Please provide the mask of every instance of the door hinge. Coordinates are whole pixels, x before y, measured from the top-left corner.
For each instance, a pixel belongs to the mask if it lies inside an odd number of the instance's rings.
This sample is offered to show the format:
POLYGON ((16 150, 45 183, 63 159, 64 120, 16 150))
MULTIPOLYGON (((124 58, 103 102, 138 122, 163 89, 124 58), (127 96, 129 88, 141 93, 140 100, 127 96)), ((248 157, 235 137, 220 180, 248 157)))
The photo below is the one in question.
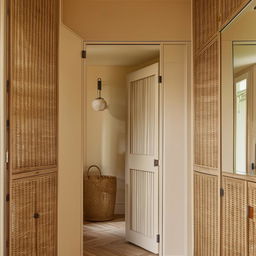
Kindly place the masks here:
POLYGON ((158 83, 162 83, 162 76, 158 76, 158 83))
POLYGON ((156 242, 159 243, 160 243, 160 234, 157 234, 156 238, 156 242))
POLYGON ((7 94, 10 90, 10 80, 7 80, 6 83, 6 88, 7 94))
POLYGON ((154 160, 154 165, 155 167, 159 166, 159 160, 155 159, 154 160))
POLYGON ((8 194, 10 193, 6 194, 6 202, 9 202, 10 200, 10 194, 8 194))
POLYGON ((222 188, 220 188, 220 196, 223 197, 224 195, 224 189, 222 188))
POLYGON ((10 127, 10 120, 6 120, 6 126, 8 130, 10 127))
POLYGON ((6 151, 5 158, 5 162, 8 163, 9 161, 9 153, 10 152, 6 151))
POLYGON ((87 54, 86 53, 85 49, 84 51, 83 49, 81 55, 83 59, 85 59, 87 54))
POLYGON ((6 1, 7 6, 6 11, 7 16, 10 16, 10 1, 6 1))

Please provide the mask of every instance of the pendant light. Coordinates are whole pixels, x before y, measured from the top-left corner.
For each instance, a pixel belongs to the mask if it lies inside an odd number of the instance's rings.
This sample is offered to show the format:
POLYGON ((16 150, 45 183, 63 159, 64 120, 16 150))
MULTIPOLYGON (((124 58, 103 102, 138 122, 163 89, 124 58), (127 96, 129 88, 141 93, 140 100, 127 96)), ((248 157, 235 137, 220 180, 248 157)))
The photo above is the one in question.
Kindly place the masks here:
POLYGON ((102 85, 102 81, 101 78, 98 78, 97 81, 97 91, 98 97, 92 101, 92 108, 96 111, 103 111, 107 108, 107 104, 105 100, 101 96, 102 85))

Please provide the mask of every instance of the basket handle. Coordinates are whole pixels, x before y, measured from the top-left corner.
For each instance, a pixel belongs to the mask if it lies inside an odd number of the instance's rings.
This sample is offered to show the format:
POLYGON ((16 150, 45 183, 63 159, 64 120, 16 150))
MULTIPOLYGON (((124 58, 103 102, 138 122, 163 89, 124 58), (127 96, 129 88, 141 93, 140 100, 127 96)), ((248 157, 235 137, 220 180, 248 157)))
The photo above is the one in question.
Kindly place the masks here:
POLYGON ((102 176, 101 170, 99 166, 95 165, 91 165, 91 167, 90 165, 87 171, 87 177, 89 177, 89 173, 92 168, 96 168, 99 172, 99 176, 102 176))

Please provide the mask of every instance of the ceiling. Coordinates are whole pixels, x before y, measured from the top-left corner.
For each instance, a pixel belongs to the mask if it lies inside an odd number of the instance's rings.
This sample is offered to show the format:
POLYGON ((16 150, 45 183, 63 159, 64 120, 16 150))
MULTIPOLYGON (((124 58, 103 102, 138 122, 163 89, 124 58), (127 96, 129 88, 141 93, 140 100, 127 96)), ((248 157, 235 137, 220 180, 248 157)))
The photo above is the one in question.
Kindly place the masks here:
POLYGON ((154 59, 159 58, 159 54, 160 46, 158 45, 87 45, 86 49, 87 51, 87 65, 114 66, 135 66, 143 64, 148 62, 154 59))
POLYGON ((245 45, 247 44, 239 45, 235 45, 234 48, 234 64, 235 72, 237 72, 250 66, 254 64, 256 64, 256 41, 255 44, 251 44, 245 45))
POLYGON ((191 41, 191 0, 74 0, 62 0, 62 16, 64 25, 68 27, 86 41, 101 42, 132 42, 130 41, 143 42, 184 41, 191 41))

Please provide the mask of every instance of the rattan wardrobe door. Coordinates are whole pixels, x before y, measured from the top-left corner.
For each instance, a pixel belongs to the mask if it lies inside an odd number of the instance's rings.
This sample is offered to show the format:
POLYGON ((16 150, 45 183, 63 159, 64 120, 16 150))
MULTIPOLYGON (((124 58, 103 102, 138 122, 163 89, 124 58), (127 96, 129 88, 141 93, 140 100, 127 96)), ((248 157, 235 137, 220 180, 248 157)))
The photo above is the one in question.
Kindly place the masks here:
POLYGON ((49 256, 53 256, 57 255, 57 173, 52 173, 46 175, 20 179, 16 180, 13 180, 11 189, 10 222, 10 238, 11 236, 10 253, 11 256, 20 256, 24 255, 28 256, 33 255, 41 256, 45 255, 49 256))
POLYGON ((218 178, 219 177, 195 172, 194 177, 194 240, 194 256, 218 256, 219 240, 219 221, 218 214, 219 210, 218 203, 218 178))
POLYGON ((54 172, 53 174, 46 175, 41 177, 37 180, 37 211, 39 215, 37 222, 37 255, 44 256, 42 255, 53 256, 57 255, 57 176, 54 172))
POLYGON ((249 256, 256 256, 256 183, 248 182, 248 207, 249 205, 248 212, 249 212, 248 217, 249 217, 248 222, 248 233, 249 231, 248 238, 248 246, 249 256))
POLYGON ((246 181, 228 177, 223 177, 223 183, 224 195, 222 199, 222 249, 221 247, 222 256, 247 256, 247 196, 246 181))
POLYGON ((57 77, 58 63, 58 9, 59 0, 10 0, 10 62, 9 60, 10 70, 9 115, 10 121, 10 168, 11 174, 21 173, 38 170, 45 170, 57 167, 57 87, 58 81, 57 77))
POLYGON ((219 4, 218 0, 194 0, 193 3, 193 14, 194 18, 193 27, 194 49, 197 53, 198 52, 212 39, 217 35, 218 31, 218 18, 219 4))
POLYGON ((33 256, 37 255, 36 252, 36 225, 35 218, 33 217, 36 210, 36 181, 33 179, 22 179, 13 181, 11 188, 11 201, 10 208, 11 212, 10 219, 10 256, 33 256))
POLYGON ((218 0, 220 1, 221 19, 221 24, 223 25, 229 22, 235 15, 237 13, 241 10, 243 6, 249 2, 251 0, 218 0))
POLYGON ((202 52, 194 58, 195 62, 194 69, 194 157, 194 164, 200 167, 205 167, 215 169, 219 168, 219 95, 220 88, 219 79, 219 48, 217 38, 202 52))

